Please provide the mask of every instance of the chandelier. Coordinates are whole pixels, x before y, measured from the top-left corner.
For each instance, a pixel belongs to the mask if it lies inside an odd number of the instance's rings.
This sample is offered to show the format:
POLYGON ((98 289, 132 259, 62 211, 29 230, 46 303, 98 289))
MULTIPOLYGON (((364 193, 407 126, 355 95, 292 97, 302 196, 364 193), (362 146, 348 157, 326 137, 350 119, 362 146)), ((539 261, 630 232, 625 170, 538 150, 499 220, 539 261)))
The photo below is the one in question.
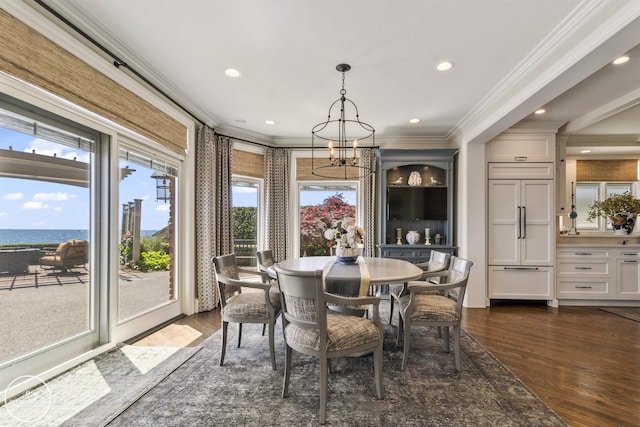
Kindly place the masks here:
POLYGON ((333 102, 330 107, 327 120, 316 125, 312 129, 312 174, 319 177, 330 178, 357 179, 363 176, 371 175, 375 172, 368 164, 362 165, 357 155, 357 148, 364 148, 363 141, 371 148, 375 148, 375 129, 367 123, 360 121, 357 106, 352 100, 346 98, 345 81, 345 73, 351 69, 351 65, 345 64, 336 65, 336 70, 342 73, 342 88, 340 92, 340 98, 333 102))

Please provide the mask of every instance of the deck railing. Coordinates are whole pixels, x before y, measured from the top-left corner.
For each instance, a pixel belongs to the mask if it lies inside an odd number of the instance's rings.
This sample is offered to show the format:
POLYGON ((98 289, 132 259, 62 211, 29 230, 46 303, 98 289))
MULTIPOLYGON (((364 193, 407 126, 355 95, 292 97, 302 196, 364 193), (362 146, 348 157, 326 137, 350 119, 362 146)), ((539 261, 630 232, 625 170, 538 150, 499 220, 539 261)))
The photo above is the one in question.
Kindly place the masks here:
POLYGON ((256 254, 257 248, 257 243, 255 239, 234 239, 234 252, 238 261, 238 265, 242 266, 246 266, 255 267, 257 264, 256 254))

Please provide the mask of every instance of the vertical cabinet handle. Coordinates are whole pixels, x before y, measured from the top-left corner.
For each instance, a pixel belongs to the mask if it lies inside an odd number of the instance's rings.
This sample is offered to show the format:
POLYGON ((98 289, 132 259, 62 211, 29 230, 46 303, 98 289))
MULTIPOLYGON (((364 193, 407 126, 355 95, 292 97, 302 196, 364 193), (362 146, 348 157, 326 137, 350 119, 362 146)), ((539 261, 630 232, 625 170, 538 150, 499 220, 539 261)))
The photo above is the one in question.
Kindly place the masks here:
POLYGON ((526 208, 524 205, 522 208, 523 215, 522 216, 522 239, 525 239, 526 237, 526 208))
POLYGON ((522 231, 521 214, 521 206, 518 206, 517 208, 518 212, 517 216, 518 228, 518 233, 517 238, 520 239, 521 239, 522 235, 522 231))

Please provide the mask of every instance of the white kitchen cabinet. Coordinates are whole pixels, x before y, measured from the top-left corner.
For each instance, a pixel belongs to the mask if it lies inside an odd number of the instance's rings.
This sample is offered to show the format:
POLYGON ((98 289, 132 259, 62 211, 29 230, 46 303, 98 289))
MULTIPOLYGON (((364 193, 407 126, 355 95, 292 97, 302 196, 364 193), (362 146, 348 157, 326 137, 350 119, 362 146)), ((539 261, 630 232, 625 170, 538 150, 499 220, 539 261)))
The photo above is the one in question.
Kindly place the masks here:
POLYGON ((511 179, 489 179, 488 247, 489 281, 488 292, 490 299, 543 299, 550 300, 554 298, 554 280, 553 257, 554 226, 553 215, 554 185, 552 180, 538 179, 525 180, 511 179))
POLYGON ((586 247, 558 247, 556 258, 556 296, 558 300, 569 303, 581 300, 599 300, 604 303, 614 300, 640 300, 640 250, 636 248, 602 247, 586 247))
POLYGON ((616 257, 617 299, 640 299, 640 264, 638 255, 638 251, 632 250, 624 250, 616 257))
POLYGON ((489 298, 494 299, 512 299, 535 300, 549 300, 553 299, 553 283, 554 267, 512 266, 489 266, 488 270, 489 284, 489 298))
POLYGON ((505 132, 487 143, 486 149, 487 159, 488 162, 555 162, 555 158, 556 150, 555 146, 556 140, 555 133, 541 133, 537 134, 516 132, 505 132))
POLYGON ((557 290, 557 299, 562 300, 572 299, 577 300, 587 300, 610 299, 615 297, 615 275, 613 258, 611 249, 605 248, 595 248, 585 247, 583 248, 566 248, 558 249, 556 258, 557 290))
POLYGON ((553 266, 553 258, 554 222, 553 217, 553 180, 489 180, 489 223, 488 228, 489 248, 488 261, 489 265, 553 266))

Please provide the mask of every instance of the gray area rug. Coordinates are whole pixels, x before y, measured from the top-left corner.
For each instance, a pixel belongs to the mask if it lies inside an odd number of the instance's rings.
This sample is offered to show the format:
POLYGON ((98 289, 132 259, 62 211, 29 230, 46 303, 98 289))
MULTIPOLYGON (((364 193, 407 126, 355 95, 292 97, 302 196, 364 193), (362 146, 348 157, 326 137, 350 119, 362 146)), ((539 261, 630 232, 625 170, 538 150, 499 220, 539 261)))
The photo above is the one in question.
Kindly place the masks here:
MULTIPOLYGON (((462 333, 462 374, 456 374, 453 354, 445 353, 435 330, 420 328, 413 331, 413 346, 407 372, 400 372, 402 351, 395 346, 395 316, 393 326, 385 324, 384 363, 384 400, 376 400, 372 356, 333 360, 329 383, 327 425, 346 426, 561 426, 566 424, 510 372, 470 336, 462 333)), ((112 421, 109 426, 311 426, 319 424, 319 370, 317 359, 294 352, 289 398, 281 398, 284 356, 284 347, 279 319, 276 331, 277 372, 271 369, 267 336, 261 336, 261 325, 244 325, 242 348, 235 348, 235 324, 230 330, 229 345, 224 366, 218 366, 220 332, 202 343, 202 350, 112 421)))
POLYGON ((640 307, 602 307, 601 310, 627 318, 635 321, 640 323, 640 307))
POLYGON ((152 347, 121 345, 114 349, 76 367, 46 382, 46 386, 40 386, 8 402, 6 406, 0 406, 0 426, 15 426, 19 425, 38 426, 104 426, 110 421, 202 349, 200 348, 152 347), (34 405, 35 401, 43 404, 34 405))

